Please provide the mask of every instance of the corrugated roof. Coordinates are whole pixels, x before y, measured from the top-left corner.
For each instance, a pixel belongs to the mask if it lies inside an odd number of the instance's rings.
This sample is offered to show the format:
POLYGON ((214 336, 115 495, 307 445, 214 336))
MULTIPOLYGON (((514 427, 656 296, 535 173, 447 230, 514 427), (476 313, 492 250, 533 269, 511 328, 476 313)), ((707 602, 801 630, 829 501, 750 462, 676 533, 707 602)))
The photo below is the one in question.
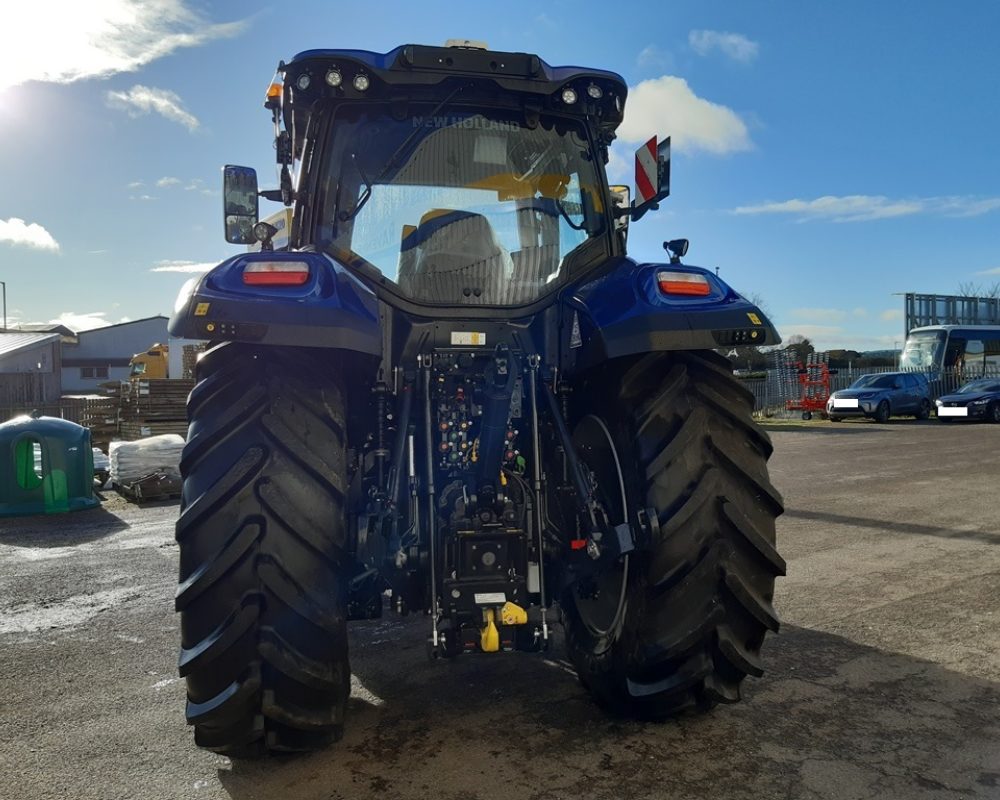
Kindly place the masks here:
POLYGON ((48 342, 59 340, 60 336, 56 333, 30 332, 0 332, 0 358, 8 356, 23 350, 29 349, 48 342))
POLYGON ((40 323, 36 324, 30 324, 18 325, 17 330, 25 332, 37 332, 58 333, 64 336, 76 336, 75 332, 63 325, 50 323, 40 323))
POLYGON ((76 332, 78 335, 84 333, 93 333, 105 330, 147 322, 153 320, 169 320, 168 316, 160 315, 156 315, 154 316, 108 325, 76 332))

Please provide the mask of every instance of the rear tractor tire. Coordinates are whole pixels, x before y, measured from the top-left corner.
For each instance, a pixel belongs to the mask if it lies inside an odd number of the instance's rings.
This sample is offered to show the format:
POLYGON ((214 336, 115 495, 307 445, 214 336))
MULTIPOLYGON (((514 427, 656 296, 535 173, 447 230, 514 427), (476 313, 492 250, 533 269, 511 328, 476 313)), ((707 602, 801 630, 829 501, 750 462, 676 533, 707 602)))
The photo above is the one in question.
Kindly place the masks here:
POLYGON ((345 400, 333 367, 300 349, 259 348, 227 343, 211 349, 198 365, 198 382, 188 400, 189 434, 180 466, 183 478, 182 511, 175 530, 180 549, 180 584, 175 598, 183 636, 178 671, 187 680, 187 721, 194 726, 197 745, 234 757, 258 757, 269 751, 314 750, 340 737, 350 685, 345 609, 345 400))
POLYGON ((732 375, 728 361, 708 351, 651 354, 618 367, 614 364, 584 380, 575 395, 596 401, 618 448, 631 504, 656 516, 650 543, 630 555, 624 605, 615 627, 604 631, 587 620, 587 599, 571 588, 562 599, 568 653, 584 685, 607 711, 624 716, 660 720, 687 710, 706 710, 717 704, 739 701, 741 683, 747 675, 761 676, 760 650, 767 631, 778 631, 779 622, 772 605, 775 577, 785 574, 785 563, 775 548, 775 519, 783 510, 781 498, 769 481, 766 462, 772 451, 770 437, 752 421, 753 396, 732 375))

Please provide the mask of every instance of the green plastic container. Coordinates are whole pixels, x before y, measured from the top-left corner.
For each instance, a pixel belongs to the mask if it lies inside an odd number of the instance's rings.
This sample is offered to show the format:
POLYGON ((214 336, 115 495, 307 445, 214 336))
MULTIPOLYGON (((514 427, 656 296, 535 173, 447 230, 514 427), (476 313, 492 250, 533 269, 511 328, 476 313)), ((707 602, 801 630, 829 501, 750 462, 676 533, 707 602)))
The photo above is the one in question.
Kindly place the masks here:
POLYGON ((99 503, 93 492, 93 455, 89 430, 77 424, 59 418, 20 416, 0 425, 0 516, 6 516, 59 513, 96 507, 99 503))

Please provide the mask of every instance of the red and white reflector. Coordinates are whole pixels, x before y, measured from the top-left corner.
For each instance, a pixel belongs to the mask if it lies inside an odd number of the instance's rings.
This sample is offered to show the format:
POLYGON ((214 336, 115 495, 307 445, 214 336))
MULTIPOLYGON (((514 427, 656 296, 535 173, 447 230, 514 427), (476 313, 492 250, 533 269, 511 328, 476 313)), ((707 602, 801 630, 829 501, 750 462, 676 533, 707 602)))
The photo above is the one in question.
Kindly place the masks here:
POLYGON ((657 280, 660 291, 666 294, 689 296, 710 296, 712 290, 707 278, 703 274, 664 270, 657 273, 657 280))
POLYGON ((281 260, 283 261, 251 261, 243 269, 243 282, 247 285, 296 286, 305 284, 310 274, 309 263, 302 261, 281 260))
POLYGON ((637 205, 650 201, 657 195, 659 179, 657 147, 657 138, 656 135, 635 151, 635 169, 636 201, 637 205))

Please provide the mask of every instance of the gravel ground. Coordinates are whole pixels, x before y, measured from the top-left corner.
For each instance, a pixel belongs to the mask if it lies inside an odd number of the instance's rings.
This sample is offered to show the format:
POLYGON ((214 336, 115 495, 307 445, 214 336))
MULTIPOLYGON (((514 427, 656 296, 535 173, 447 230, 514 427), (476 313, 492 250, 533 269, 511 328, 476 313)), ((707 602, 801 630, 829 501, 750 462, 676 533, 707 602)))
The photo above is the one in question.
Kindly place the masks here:
POLYGON ((771 426, 776 446, 771 472, 789 507, 779 524, 779 545, 788 562, 788 577, 780 581, 776 601, 785 625, 765 646, 766 676, 747 683, 744 703, 660 725, 608 720, 591 704, 557 647, 545 657, 519 654, 459 658, 455 663, 430 663, 425 657, 423 616, 354 624, 351 645, 355 678, 347 732, 342 742, 316 755, 243 764, 196 749, 183 719, 184 685, 175 677, 178 624, 172 609, 178 554, 171 535, 176 505, 138 508, 110 495, 102 509, 59 517, 0 521, 0 796, 15 798, 440 798, 444 800, 503 798, 1000 798, 1000 526, 996 507, 1000 427, 981 425, 830 423, 771 426))

